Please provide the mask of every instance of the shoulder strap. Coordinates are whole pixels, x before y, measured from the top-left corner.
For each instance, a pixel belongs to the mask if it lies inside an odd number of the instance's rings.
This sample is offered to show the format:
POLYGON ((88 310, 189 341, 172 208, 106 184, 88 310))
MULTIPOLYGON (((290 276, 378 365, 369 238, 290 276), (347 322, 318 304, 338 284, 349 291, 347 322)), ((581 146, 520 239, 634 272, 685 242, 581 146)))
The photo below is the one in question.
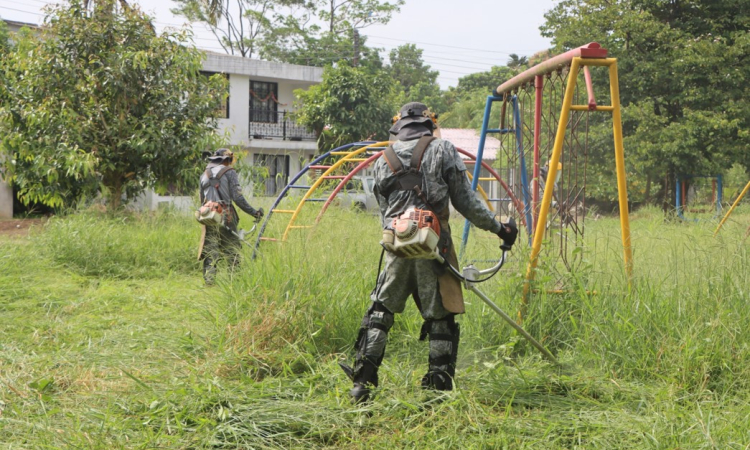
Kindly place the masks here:
MULTIPOLYGON (((421 167, 421 162, 425 151, 429 145, 437 137, 431 136, 422 136, 418 142, 412 153, 410 164, 410 168, 419 171, 421 167)), ((388 146, 385 150, 383 154, 387 164, 394 174, 403 171, 403 165, 395 152, 391 146, 388 146)))
POLYGON ((219 179, 227 172, 231 170, 233 170, 233 168, 229 166, 225 166, 218 172, 215 178, 218 180, 219 179))
POLYGON ((433 136, 422 136, 419 140, 412 154, 410 164, 410 168, 420 171, 421 165, 422 159, 425 151, 429 145, 437 137, 433 136))
POLYGON ((219 188, 220 182, 221 177, 230 170, 234 170, 231 166, 226 166, 221 168, 219 172, 214 176, 212 170, 208 167, 204 173, 208 180, 208 186, 213 188, 216 196, 218 197, 220 202, 224 202, 219 188), (213 183, 212 180, 216 180, 213 183))
POLYGON ((398 173, 403 171, 403 165, 391 145, 389 145, 383 153, 383 155, 389 167, 394 174, 398 173))
POLYGON ((212 170, 209 168, 206 169, 204 173, 209 180, 213 178, 219 180, 224 174, 230 170, 233 170, 233 168, 229 166, 224 166, 214 177, 212 170))

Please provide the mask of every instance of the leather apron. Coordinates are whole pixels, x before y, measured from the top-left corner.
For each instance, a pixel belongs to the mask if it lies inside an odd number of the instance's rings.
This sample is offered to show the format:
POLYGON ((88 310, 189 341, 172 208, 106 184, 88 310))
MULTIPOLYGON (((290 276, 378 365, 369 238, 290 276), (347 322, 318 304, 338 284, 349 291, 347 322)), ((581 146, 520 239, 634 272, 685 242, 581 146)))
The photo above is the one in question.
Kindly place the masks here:
MULTIPOLYGON (((465 308, 461 283, 459 279, 455 277, 449 269, 445 267, 441 267, 442 272, 438 277, 438 281, 443 307, 451 313, 460 314, 465 312, 465 308)), ((447 233, 449 246, 447 252, 444 256, 447 262, 458 268, 458 260, 454 245, 450 237, 451 233, 449 222, 450 208, 447 207, 436 214, 440 222, 442 233, 447 233)))

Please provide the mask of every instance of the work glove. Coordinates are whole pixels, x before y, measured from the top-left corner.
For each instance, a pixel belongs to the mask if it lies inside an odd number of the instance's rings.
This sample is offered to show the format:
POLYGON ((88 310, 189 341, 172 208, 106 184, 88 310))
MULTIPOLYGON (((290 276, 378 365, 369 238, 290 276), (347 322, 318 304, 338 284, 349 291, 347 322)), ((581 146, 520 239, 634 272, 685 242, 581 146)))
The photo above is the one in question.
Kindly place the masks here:
POLYGON ((501 230, 497 234, 502 241, 500 248, 505 251, 510 251, 512 247, 516 240, 518 233, 518 229, 515 222, 512 217, 508 222, 504 224, 501 223, 501 230))
POLYGON ((254 215, 253 215, 256 220, 258 220, 262 219, 264 215, 264 211, 263 208, 260 208, 255 211, 254 215))

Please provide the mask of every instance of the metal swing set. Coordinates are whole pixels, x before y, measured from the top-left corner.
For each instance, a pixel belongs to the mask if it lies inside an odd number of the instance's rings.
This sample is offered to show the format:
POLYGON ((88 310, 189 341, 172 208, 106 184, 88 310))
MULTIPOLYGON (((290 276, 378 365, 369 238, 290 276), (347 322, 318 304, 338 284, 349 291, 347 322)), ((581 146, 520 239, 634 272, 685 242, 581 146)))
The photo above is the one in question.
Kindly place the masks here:
MULTIPOLYGON (((517 217, 526 230, 531 251, 526 273, 519 321, 523 316, 530 295, 543 244, 557 251, 558 258, 569 272, 574 269, 576 248, 581 246, 585 229, 589 114, 599 112, 612 113, 613 141, 624 266, 629 281, 632 277, 633 268, 617 68, 617 59, 607 57, 607 50, 596 43, 591 43, 543 61, 502 84, 487 98, 477 158, 481 162, 485 140, 488 134, 498 134, 504 156, 499 170, 522 203, 522 208, 505 208, 507 214, 517 217), (600 105, 596 99, 591 73, 592 67, 607 67, 609 74, 609 105, 600 105), (489 128, 490 117, 494 103, 501 103, 500 124, 499 128, 489 128), (578 79, 583 71, 583 81, 578 79)), ((462 248, 467 244, 470 226, 465 223, 462 248)), ((479 170, 477 165, 474 169, 472 188, 476 188, 479 170)))

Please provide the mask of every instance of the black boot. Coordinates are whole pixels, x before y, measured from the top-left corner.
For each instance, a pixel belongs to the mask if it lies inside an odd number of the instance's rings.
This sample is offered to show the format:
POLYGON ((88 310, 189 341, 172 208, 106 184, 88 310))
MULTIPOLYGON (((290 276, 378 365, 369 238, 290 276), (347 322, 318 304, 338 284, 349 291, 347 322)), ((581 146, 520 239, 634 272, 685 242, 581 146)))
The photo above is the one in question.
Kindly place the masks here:
POLYGON ((369 361, 358 362, 359 369, 355 374, 355 370, 343 363, 338 363, 342 369, 353 382, 353 387, 349 393, 353 404, 365 403, 370 399, 371 389, 378 386, 378 382, 377 367, 369 361))
POLYGON ((421 341, 428 335, 430 340, 429 369, 421 381, 422 388, 440 391, 451 391, 453 386, 460 334, 459 326, 452 315, 445 319, 427 321, 422 329, 421 341))
POLYGON ((421 386, 423 389, 427 389, 439 391, 450 391, 453 389, 452 376, 447 371, 439 370, 431 370, 426 374, 424 375, 421 381, 421 386))

